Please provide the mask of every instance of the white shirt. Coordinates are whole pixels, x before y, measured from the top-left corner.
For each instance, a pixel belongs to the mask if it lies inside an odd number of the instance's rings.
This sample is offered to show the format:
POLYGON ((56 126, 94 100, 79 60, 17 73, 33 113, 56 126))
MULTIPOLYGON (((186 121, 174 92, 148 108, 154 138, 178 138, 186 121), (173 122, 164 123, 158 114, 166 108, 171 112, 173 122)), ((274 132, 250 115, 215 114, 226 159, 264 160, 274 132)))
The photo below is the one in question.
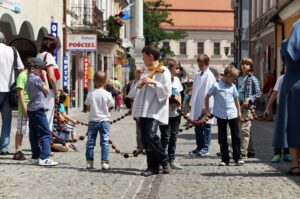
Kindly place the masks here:
POLYGON ((114 101, 112 96, 111 93, 110 93, 102 88, 98 88, 100 89, 94 89, 88 92, 85 102, 85 106, 86 105, 90 106, 90 111, 88 119, 89 123, 91 121, 101 122, 102 121, 109 121, 110 114, 109 112, 109 108, 114 107, 114 101))
POLYGON ((281 75, 277 80, 273 89, 273 90, 278 92, 277 97, 277 105, 279 102, 279 96, 283 80, 283 79, 285 75, 281 75))
MULTIPOLYGON (((9 92, 10 85, 15 82, 15 77, 14 70, 12 70, 14 58, 14 54, 12 48, 8 46, 3 43, 0 43, 0 70, 1 68, 0 77, 0 92, 9 92), (14 72, 13 73, 13 74, 10 73, 14 72), (11 78, 11 82, 10 80, 11 78)), ((17 51, 17 66, 18 70, 25 68, 18 53, 17 51)))
MULTIPOLYGON (((162 65, 162 69, 164 69, 163 73, 158 72, 154 75, 152 79, 156 81, 156 86, 152 85, 146 84, 141 88, 135 88, 135 96, 133 104, 132 112, 132 116, 136 118, 143 117, 156 119, 163 124, 168 124, 169 112, 169 98, 171 95, 171 76, 170 72, 168 68, 162 65)), ((141 79, 149 74, 151 71, 147 70, 142 74, 141 79)))
MULTIPOLYGON (((209 67, 207 70, 203 72, 202 77, 201 75, 202 71, 199 72, 195 74, 194 79, 192 91, 192 94, 190 102, 191 110, 191 116, 192 120, 198 120, 201 115, 202 111, 205 107, 205 97, 208 92, 208 91, 213 85, 216 81, 216 80, 213 74, 210 70, 209 67)), ((213 97, 210 97, 209 102, 209 112, 212 112, 212 109, 214 105, 214 101, 213 97)), ((208 123, 212 124, 214 120, 210 120, 206 123, 208 123)))
POLYGON ((58 66, 52 54, 48 52, 41 52, 43 53, 38 53, 37 56, 37 58, 40 58, 43 62, 44 60, 44 58, 46 63, 47 61, 46 66, 53 65, 53 67, 58 69, 58 66), (46 59, 45 59, 45 55, 46 57, 46 59), (46 55, 47 54, 47 57, 46 55))
MULTIPOLYGON (((182 95, 181 94, 180 92, 183 91, 183 88, 179 78, 178 77, 174 77, 172 83, 171 82, 172 90, 172 96, 173 94, 176 98, 182 95)), ((179 114, 177 110, 178 110, 178 107, 175 106, 175 107, 170 106, 169 111, 169 117, 177 117, 179 114)))

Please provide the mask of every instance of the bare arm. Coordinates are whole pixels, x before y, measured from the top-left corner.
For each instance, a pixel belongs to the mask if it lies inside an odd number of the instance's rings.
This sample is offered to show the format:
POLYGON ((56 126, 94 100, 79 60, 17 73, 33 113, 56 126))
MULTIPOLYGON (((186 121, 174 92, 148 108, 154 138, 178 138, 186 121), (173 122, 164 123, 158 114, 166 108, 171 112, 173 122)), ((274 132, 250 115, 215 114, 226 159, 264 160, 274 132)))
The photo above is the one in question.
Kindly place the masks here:
POLYGON ((66 118, 67 121, 71 121, 73 124, 77 124, 78 122, 78 121, 73 119, 68 115, 64 112, 62 113, 61 114, 65 120, 66 118))
POLYGON ((52 87, 55 97, 56 96, 58 95, 58 91, 56 82, 56 78, 54 72, 54 70, 53 66, 48 66, 47 69, 47 77, 49 78, 49 82, 52 87))
POLYGON ((27 108, 24 97, 24 90, 19 88, 18 89, 18 98, 22 108, 23 113, 26 119, 27 117, 28 119, 27 108))
POLYGON ((235 105, 237 109, 239 119, 241 119, 241 110, 239 100, 238 98, 234 98, 235 105))
POLYGON ((42 70, 42 73, 45 84, 42 90, 44 94, 47 94, 45 95, 49 94, 49 85, 47 77, 47 75, 46 71, 42 70))
POLYGON ((205 97, 205 107, 202 113, 205 114, 207 114, 209 109, 209 100, 210 96, 208 95, 207 95, 205 97))
POLYGON ((266 107, 263 113, 263 114, 267 114, 268 112, 268 111, 273 104, 276 99, 277 99, 278 91, 276 91, 274 90, 271 95, 268 102, 266 107))

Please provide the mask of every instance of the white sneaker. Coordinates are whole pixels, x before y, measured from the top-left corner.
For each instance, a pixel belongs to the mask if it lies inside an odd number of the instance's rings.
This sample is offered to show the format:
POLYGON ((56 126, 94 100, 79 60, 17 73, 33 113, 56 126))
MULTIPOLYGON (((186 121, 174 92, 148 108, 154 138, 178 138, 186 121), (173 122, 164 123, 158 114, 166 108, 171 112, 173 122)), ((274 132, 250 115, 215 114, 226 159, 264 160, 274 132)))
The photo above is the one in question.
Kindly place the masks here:
POLYGON ((39 158, 35 159, 31 159, 31 164, 34 165, 39 165, 39 158))
POLYGON ((42 166, 54 166, 58 164, 58 163, 49 158, 42 160, 40 158, 39 163, 39 165, 42 166))
POLYGON ((177 163, 173 162, 171 162, 170 165, 171 168, 175 170, 181 170, 183 167, 177 163))
POLYGON ((94 167, 93 168, 94 163, 95 162, 91 160, 87 160, 86 163, 86 169, 93 169, 94 167))
POLYGON ((109 163, 105 162, 102 162, 101 164, 102 166, 103 171, 104 170, 108 170, 110 166, 109 167, 109 163))
POLYGON ((241 160, 239 160, 235 162, 236 166, 241 166, 245 164, 245 162, 244 161, 240 159, 241 160))

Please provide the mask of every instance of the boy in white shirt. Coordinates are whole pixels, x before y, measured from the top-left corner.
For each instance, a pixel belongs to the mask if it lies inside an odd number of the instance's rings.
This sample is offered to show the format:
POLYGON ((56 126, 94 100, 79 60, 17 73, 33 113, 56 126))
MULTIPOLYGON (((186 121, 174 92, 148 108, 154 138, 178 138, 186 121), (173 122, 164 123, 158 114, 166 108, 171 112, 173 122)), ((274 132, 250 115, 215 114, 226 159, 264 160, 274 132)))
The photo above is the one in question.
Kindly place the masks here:
POLYGON ((141 132, 144 149, 146 150, 148 168, 140 174, 146 176, 155 175, 159 173, 159 165, 161 164, 163 168, 163 173, 168 174, 170 170, 168 157, 163 148, 159 137, 157 134, 158 126, 161 124, 168 124, 169 112, 169 98, 171 95, 171 75, 167 67, 160 65, 158 61, 159 60, 160 52, 159 48, 153 44, 149 44, 142 50, 144 63, 147 69, 145 71, 142 75, 136 92, 132 110, 132 117, 139 118, 140 122, 141 132))
MULTIPOLYGON (((198 64, 200 71, 194 75, 194 81, 192 91, 192 96, 190 101, 191 111, 191 120, 197 120, 204 114, 205 108, 205 97, 209 90, 216 81, 215 77, 209 68, 209 64, 210 58, 205 54, 200 54, 197 59, 198 64)), ((209 149, 211 138, 211 125, 214 121, 212 119, 202 125, 195 126, 195 132, 196 144, 197 146, 195 150, 189 152, 190 155, 197 155, 204 156, 209 154, 209 149)), ((212 110, 213 104, 214 106, 213 99, 211 96, 209 105, 210 105, 209 109, 212 110)))
POLYGON ((86 169, 93 169, 94 161, 94 147, 96 143, 98 132, 100 132, 101 157, 102 170, 106 170, 109 169, 109 150, 110 128, 110 112, 114 107, 114 101, 112 95, 107 91, 103 88, 106 84, 106 74, 101 71, 97 71, 94 75, 94 79, 95 89, 88 92, 87 97, 85 101, 85 105, 89 106, 90 111, 88 121, 89 121, 88 126, 88 139, 86 145, 86 156, 87 164, 86 169))

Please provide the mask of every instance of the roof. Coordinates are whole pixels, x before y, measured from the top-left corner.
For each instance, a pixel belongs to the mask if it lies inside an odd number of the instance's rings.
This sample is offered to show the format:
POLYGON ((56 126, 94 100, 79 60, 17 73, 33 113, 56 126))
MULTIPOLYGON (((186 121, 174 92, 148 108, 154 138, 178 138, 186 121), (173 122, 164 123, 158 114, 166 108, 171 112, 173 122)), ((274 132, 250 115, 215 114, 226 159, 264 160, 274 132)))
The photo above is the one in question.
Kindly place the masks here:
MULTIPOLYGON (((170 29, 195 30, 233 30, 234 26, 234 14, 231 5, 231 0, 165 0, 166 3, 173 6, 169 8, 170 14, 170 18, 172 18, 175 26, 171 26, 167 24, 163 24, 161 28, 170 29)), ((147 0, 145 1, 151 1, 147 0)))

